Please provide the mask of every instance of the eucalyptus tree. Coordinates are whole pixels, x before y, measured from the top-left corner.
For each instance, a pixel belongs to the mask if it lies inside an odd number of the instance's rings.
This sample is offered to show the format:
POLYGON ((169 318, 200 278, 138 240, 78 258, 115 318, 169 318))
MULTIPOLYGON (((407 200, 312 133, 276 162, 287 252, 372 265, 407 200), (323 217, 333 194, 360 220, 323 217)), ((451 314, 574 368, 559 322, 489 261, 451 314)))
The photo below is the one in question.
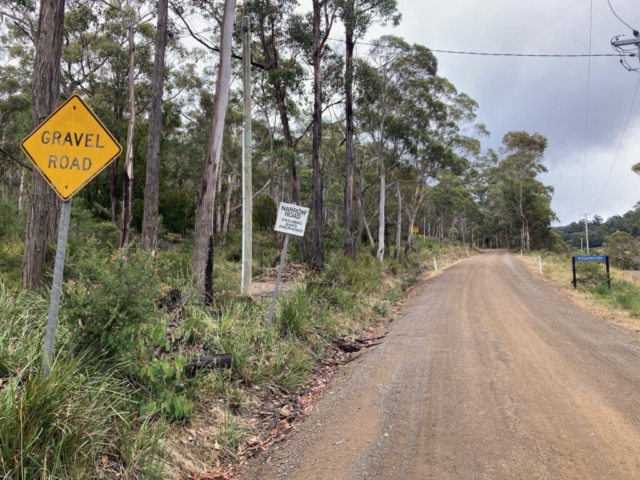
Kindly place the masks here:
MULTIPOLYGON (((126 243, 130 233, 133 198, 134 145, 136 120, 146 111, 151 101, 150 81, 153 68, 152 54, 155 31, 150 21, 155 14, 154 9, 142 0, 120 0, 108 3, 97 0, 87 2, 72 0, 65 18, 65 39, 62 58, 63 94, 68 96, 79 89, 87 98, 91 106, 119 141, 126 137, 125 164, 122 188, 124 195, 122 206, 123 213, 121 243, 126 243), (126 124, 126 133, 122 128, 126 124)), ((111 208, 111 219, 116 224, 119 199, 119 158, 110 166, 109 193, 111 208)))
POLYGON ((324 245, 323 192, 321 149, 322 147, 323 77, 321 58, 337 15, 338 3, 334 0, 312 0, 313 8, 313 108, 313 139, 312 158, 313 170, 312 193, 313 199, 312 204, 313 218, 312 241, 312 266, 314 270, 321 270, 324 265, 324 245))
POLYGON ((535 180, 537 175, 547 171, 541 161, 547 146, 547 139, 539 134, 532 134, 522 131, 514 131, 504 134, 502 152, 505 157, 497 167, 497 173, 502 183, 504 194, 515 211, 521 224, 521 245, 523 249, 530 250, 531 246, 530 236, 531 220, 528 209, 527 200, 532 201, 538 196, 534 194, 531 199, 527 197, 528 192, 526 188, 532 189, 536 187, 535 180))
POLYGON ((152 101, 149 122, 149 130, 145 184, 144 203, 144 213, 141 236, 143 248, 148 248, 153 251, 157 249, 158 231, 158 221, 160 174, 160 152, 164 82, 165 59, 168 31, 168 0, 159 0, 157 5, 157 20, 154 65, 152 80, 152 101))
POLYGON ((401 17, 397 10, 397 0, 343 0, 340 5, 339 14, 345 29, 345 79, 344 83, 345 97, 345 178, 344 201, 344 215, 346 234, 344 250, 346 257, 355 258, 354 239, 355 224, 353 210, 354 183, 353 178, 354 140, 355 135, 353 90, 354 80, 354 54, 356 42, 362 39, 367 32, 373 25, 391 23, 394 27, 399 24, 401 17))
POLYGON ((236 0, 225 0, 223 14, 220 29, 220 59, 216 84, 216 93, 212 111, 211 130, 205 163, 204 172, 197 203, 196 223, 194 235, 193 268, 194 283, 196 287, 208 302, 212 302, 213 246, 213 221, 216 187, 220 164, 222 149, 222 142, 231 81, 231 60, 233 27, 236 5, 236 0))
POLYGON ((370 52, 371 63, 367 65, 363 63, 359 66, 360 114, 362 125, 375 149, 380 184, 379 191, 379 206, 378 243, 377 258, 383 260, 385 251, 386 196, 387 173, 402 162, 407 162, 417 154, 423 131, 428 128, 430 120, 428 110, 422 110, 416 106, 416 101, 424 101, 423 105, 428 104, 431 93, 426 83, 437 74, 437 60, 427 48, 416 45, 412 46, 398 37, 386 36, 374 42, 370 52))
MULTIPOLYGON (((60 64, 62 49, 65 0, 52 0, 40 3, 37 31, 31 32, 35 46, 35 55, 32 94, 33 101, 32 120, 34 128, 40 125, 55 109, 58 103, 60 84, 60 64)), ((22 270, 22 287, 33 288, 41 285, 47 241, 56 236, 61 206, 60 200, 40 174, 34 171, 29 219, 27 224, 26 241, 22 270)))
MULTIPOLYGON (((303 19, 295 12, 296 0, 257 0, 247 4, 246 13, 250 15, 254 26, 252 33, 257 40, 258 50, 256 54, 259 75, 266 77, 261 83, 265 94, 261 103, 264 107, 268 106, 266 94, 271 96, 279 117, 281 128, 280 133, 284 141, 283 149, 275 145, 270 157, 272 159, 271 170, 272 179, 271 190, 272 197, 277 203, 276 192, 275 158, 282 158, 288 165, 292 199, 295 204, 301 205, 301 199, 296 150, 300 142, 304 137, 306 130, 299 134, 295 133, 295 120, 299 113, 296 98, 304 98, 304 83, 305 71, 301 61, 309 41, 308 30, 301 26, 303 19)), ((303 261, 307 260, 307 246, 305 237, 299 237, 300 253, 303 261)), ((270 129, 276 127, 269 125, 270 129)))

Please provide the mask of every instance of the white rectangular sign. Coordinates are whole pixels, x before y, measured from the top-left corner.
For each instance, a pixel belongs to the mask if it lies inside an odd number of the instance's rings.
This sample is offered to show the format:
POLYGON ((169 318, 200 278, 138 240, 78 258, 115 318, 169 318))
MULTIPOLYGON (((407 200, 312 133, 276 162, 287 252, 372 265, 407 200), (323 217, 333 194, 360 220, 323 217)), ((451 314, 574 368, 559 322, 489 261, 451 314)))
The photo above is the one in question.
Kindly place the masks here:
POLYGON ((304 236, 306 224, 309 214, 309 208, 299 206, 285 203, 281 203, 278 213, 275 229, 276 231, 288 234, 292 234, 298 236, 304 236))

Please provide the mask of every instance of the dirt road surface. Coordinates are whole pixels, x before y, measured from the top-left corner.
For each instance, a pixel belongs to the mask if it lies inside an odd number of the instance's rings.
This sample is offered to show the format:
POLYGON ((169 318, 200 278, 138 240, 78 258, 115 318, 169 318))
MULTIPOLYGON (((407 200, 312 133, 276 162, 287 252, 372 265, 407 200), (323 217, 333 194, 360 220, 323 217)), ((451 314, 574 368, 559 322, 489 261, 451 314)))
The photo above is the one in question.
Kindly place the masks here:
POLYGON ((335 380, 312 415, 281 445, 239 472, 238 479, 397 479, 640 479, 640 334, 610 324, 577 308, 528 271, 518 258, 505 253, 487 253, 464 261, 452 267, 406 302, 401 315, 392 325, 385 342, 349 366, 335 380))

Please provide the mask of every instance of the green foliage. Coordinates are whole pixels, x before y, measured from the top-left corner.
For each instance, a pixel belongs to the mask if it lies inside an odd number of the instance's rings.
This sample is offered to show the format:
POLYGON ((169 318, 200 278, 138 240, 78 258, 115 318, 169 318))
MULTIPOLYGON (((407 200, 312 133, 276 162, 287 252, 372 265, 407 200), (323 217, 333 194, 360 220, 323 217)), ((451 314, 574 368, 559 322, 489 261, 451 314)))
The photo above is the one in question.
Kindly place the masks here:
POLYGON ((342 255, 336 254, 329 257, 324 274, 324 278, 334 286, 356 294, 368 294, 375 293, 380 287, 380 281, 384 273, 384 264, 372 256, 365 253, 361 253, 355 262, 348 259, 342 255))
POLYGON ((626 270, 633 269, 637 269, 640 264, 640 244, 638 240, 625 232, 618 231, 604 238, 604 245, 606 253, 610 256, 611 265, 618 268, 626 270))
POLYGON ((184 235, 193 230, 195 223, 195 211, 193 203, 193 192, 187 189, 179 189, 163 188, 159 200, 159 213, 162 218, 163 227, 169 232, 184 235))
MULTIPOLYGON (((597 248, 603 245, 607 237, 619 231, 624 232, 635 238, 640 237, 640 212, 637 208, 620 215, 615 215, 606 220, 596 215, 588 222, 589 236, 589 243, 591 248, 597 248)), ((586 237, 584 220, 577 222, 573 222, 568 225, 560 227, 554 227, 553 230, 561 236, 565 242, 575 248, 580 248, 582 239, 583 245, 586 246, 586 237)))
POLYGON ((266 231, 272 231, 276 221, 277 215, 277 208, 274 200, 269 195, 262 195, 255 200, 253 207, 253 221, 258 227, 258 229, 266 231))
POLYGON ((10 290, 0 281, 0 378, 15 375, 19 372, 24 370, 27 365, 31 366, 33 359, 38 358, 41 352, 44 329, 48 308, 48 300, 43 296, 24 290, 19 290, 15 293, 10 290))
POLYGON ((69 266, 69 276, 63 309, 65 318, 77 349, 94 351, 101 360, 109 359, 123 369, 126 374, 131 375, 151 389, 151 399, 143 408, 142 413, 159 413, 168 414, 175 418, 183 418, 192 414, 192 407, 184 394, 185 388, 181 380, 187 359, 179 353, 173 353, 157 358, 157 350, 171 352, 171 343, 167 336, 167 320, 155 304, 161 297, 160 282, 151 256, 146 253, 130 253, 122 251, 109 258, 91 244, 76 254, 69 266))
POLYGON ((159 440, 164 428, 159 422, 152 423, 138 417, 138 393, 134 386, 123 378, 116 369, 103 365, 97 365, 89 352, 82 352, 73 357, 69 336, 63 323, 59 328, 56 349, 58 353, 51 375, 43 381, 40 370, 43 338, 48 304, 46 297, 26 291, 10 292, 0 284, 0 416, 0 478, 12 479, 54 478, 74 480, 78 478, 103 478, 115 473, 102 470, 107 466, 95 461, 105 455, 123 477, 134 472, 147 478, 160 478, 159 440))
POLYGON ((603 300, 610 303, 614 306, 628 311, 633 317, 640 317, 640 289, 635 283, 625 280, 621 280, 613 279, 610 290, 604 283, 596 286, 593 290, 598 297, 603 300))
POLYGON ((0 241, 7 241, 8 239, 22 237, 24 234, 24 220, 19 217, 17 205, 12 203, 4 202, 0 202, 0 227, 0 241))
POLYGON ((97 400, 98 394, 107 388, 103 377, 98 377, 98 382, 76 378, 79 368, 58 366, 46 381, 36 374, 24 379, 25 383, 21 386, 15 378, 0 393, 0 472, 3 478, 29 479, 52 475, 69 478, 88 477, 93 469, 93 458, 84 458, 82 444, 92 438, 105 438, 109 416, 108 406, 97 400), (86 423, 85 418, 90 419, 95 415, 101 416, 100 420, 86 423))
POLYGON ((607 275, 606 270, 602 263, 598 262, 576 262, 576 275, 578 287, 587 288, 593 288, 607 283, 607 275))

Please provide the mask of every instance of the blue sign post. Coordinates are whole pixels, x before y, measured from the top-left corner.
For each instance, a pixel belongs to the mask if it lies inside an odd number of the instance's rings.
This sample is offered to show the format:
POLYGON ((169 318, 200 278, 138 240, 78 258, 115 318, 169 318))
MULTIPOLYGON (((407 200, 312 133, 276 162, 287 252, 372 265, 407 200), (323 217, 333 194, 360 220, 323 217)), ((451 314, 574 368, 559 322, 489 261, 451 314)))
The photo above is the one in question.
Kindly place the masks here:
POLYGON ((610 275, 610 271, 609 256, 601 255, 589 255, 585 256, 572 256, 573 283, 574 289, 577 288, 576 262, 587 262, 591 261, 600 262, 605 262, 606 266, 607 280, 607 284, 610 290, 611 286, 610 275))

